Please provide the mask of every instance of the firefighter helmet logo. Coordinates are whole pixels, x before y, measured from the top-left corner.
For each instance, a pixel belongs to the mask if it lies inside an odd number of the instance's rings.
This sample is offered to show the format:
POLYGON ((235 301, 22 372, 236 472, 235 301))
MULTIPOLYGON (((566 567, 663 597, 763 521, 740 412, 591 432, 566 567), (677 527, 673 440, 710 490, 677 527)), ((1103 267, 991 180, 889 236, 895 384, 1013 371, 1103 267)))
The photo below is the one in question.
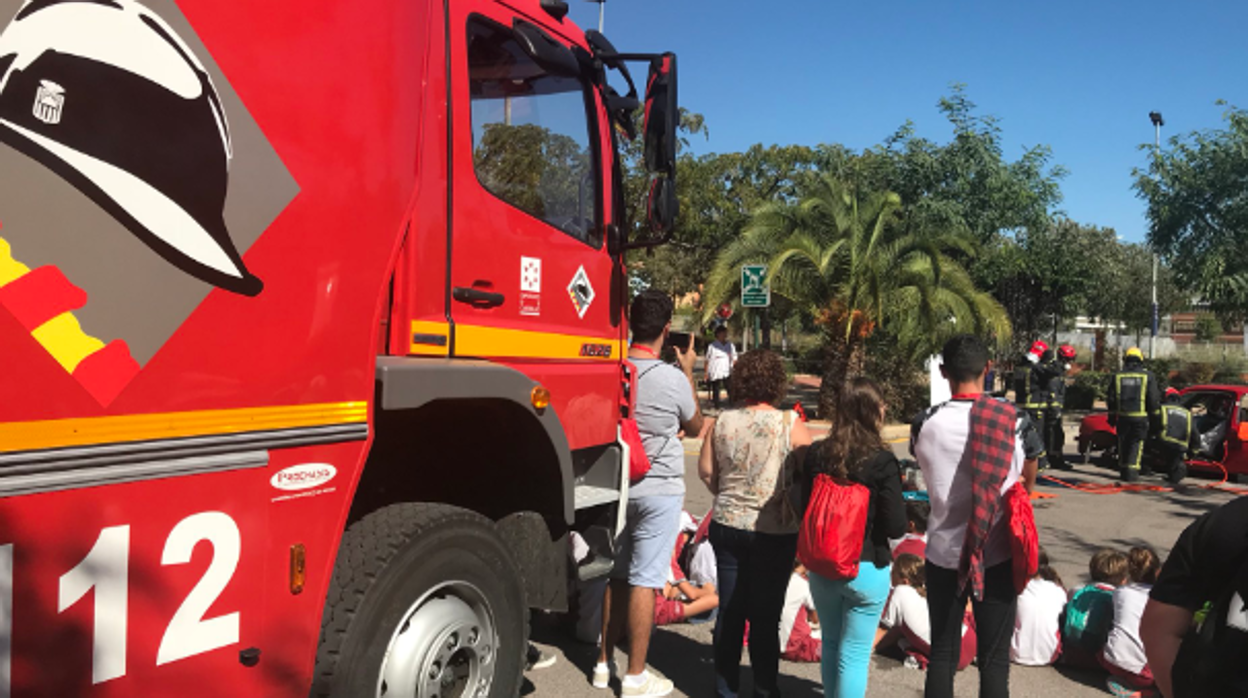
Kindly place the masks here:
POLYGON ((58 84, 49 80, 41 80, 37 92, 32 114, 39 120, 47 124, 56 124, 60 123, 65 100, 65 89, 58 84))
POLYGON ((99 405, 109 406, 215 288, 245 297, 260 294, 264 286, 242 257, 296 196, 299 186, 174 0, 0 0, 0 226, 0 314, 8 313, 99 405))
POLYGON ((0 37, 0 138, 69 180, 111 214, 154 251, 186 272, 224 289, 251 296, 260 293, 263 283, 248 271, 229 236, 223 217, 231 154, 230 128, 213 81, 202 64, 171 27, 148 8, 133 0, 112 0, 106 3, 45 0, 26 3, 0 37), (17 108, 17 94, 37 94, 35 109, 17 108), (63 109, 66 92, 73 90, 78 107, 67 115, 63 109), (57 83, 41 78, 55 74, 57 83), (117 148, 118 141, 133 147, 117 148))

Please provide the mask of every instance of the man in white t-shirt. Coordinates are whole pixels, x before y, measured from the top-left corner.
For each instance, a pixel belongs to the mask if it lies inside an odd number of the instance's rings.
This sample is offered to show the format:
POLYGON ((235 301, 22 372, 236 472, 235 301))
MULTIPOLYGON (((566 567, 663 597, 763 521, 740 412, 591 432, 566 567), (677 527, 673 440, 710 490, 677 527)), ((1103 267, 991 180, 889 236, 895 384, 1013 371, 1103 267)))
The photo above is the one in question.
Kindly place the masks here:
POLYGON ((705 372, 714 408, 719 409, 721 405, 720 400, 720 391, 727 389, 729 402, 731 402, 731 391, 728 387, 733 365, 737 362, 737 352, 734 344, 728 340, 728 329, 721 324, 714 332, 715 340, 708 346, 705 359, 705 372))
MULTIPOLYGON (((943 348, 941 372, 948 381, 953 398, 920 414, 912 425, 911 448, 927 483, 931 507, 926 550, 926 577, 932 632, 932 652, 924 694, 929 698, 953 698, 953 677, 959 660, 961 621, 970 592, 970 584, 959 590, 959 566, 968 523, 972 514, 972 468, 970 460, 971 408, 983 392, 984 378, 989 365, 987 348, 980 339, 971 335, 956 335, 943 348)), ((983 548, 984 585, 983 598, 971 601, 979 637, 980 696, 1008 696, 1010 643, 1014 627, 1017 596, 1013 586, 1008 522, 1000 507, 983 548)), ((1034 483, 1038 456, 1043 453, 1043 442, 1025 413, 1018 414, 1012 464, 1000 490, 1002 494, 1022 478, 1030 491, 1034 483)))

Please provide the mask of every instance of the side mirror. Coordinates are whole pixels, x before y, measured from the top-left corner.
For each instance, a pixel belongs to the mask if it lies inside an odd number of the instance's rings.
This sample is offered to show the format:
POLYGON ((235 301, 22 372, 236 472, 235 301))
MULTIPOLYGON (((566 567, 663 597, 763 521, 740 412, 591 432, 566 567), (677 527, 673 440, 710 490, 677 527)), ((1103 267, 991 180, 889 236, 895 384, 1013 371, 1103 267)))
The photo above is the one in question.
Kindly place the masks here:
POLYGON ((644 158, 646 167, 650 172, 667 174, 669 178, 675 175, 676 157, 677 127, 679 122, 679 112, 677 99, 676 58, 673 53, 665 53, 651 61, 645 96, 644 143, 644 158))
POLYGON ((580 75, 580 65, 575 55, 569 47, 557 41, 543 30, 532 23, 517 18, 513 23, 513 32, 518 42, 527 55, 540 67, 548 73, 563 77, 576 77, 580 75))
POLYGON ((650 185, 647 202, 647 222, 652 232, 663 234, 669 233, 674 229, 679 207, 674 181, 665 175, 658 175, 653 178, 650 185))

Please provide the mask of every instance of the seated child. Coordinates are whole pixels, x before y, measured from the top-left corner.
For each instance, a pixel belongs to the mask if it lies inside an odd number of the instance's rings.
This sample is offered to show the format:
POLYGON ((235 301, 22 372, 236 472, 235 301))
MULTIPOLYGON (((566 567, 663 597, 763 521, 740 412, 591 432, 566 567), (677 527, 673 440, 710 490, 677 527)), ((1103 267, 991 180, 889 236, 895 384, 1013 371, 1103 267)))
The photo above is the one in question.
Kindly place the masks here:
MULTIPOLYGON (((907 657, 907 665, 926 669, 930 656, 930 639, 931 635, 930 618, 926 598, 924 561, 915 555, 903 552, 895 561, 891 572, 893 588, 881 619, 881 627, 877 632, 875 647, 876 652, 885 652, 896 645, 907 657)), ((969 665, 975 654, 976 635, 969 608, 963 618, 962 636, 963 640, 958 669, 963 669, 969 665)))
POLYGON ((1089 573, 1092 583, 1073 592, 1067 605, 1062 626, 1062 663, 1080 668, 1091 669, 1101 668, 1098 659, 1113 623, 1113 591, 1127 582, 1129 562, 1127 556, 1122 552, 1110 549, 1102 549, 1093 555, 1089 563, 1089 573))
POLYGON ((1052 568, 1046 552, 1042 546, 1039 551, 1039 568, 1037 573, 1029 582, 1018 598, 1015 625, 1011 646, 1011 660, 1017 664, 1031 666, 1044 666, 1056 662, 1061 651, 1061 625, 1062 613, 1067 601, 1067 593, 1060 577, 1052 568))
POLYGON ((812 627, 811 618, 817 624, 817 617, 806 569, 800 562, 796 562, 787 589, 780 622, 780 643, 783 659, 793 662, 819 662, 821 658, 821 639, 812 627))
POLYGON ((916 556, 922 560, 925 556, 927 524, 930 513, 930 503, 916 500, 907 500, 905 504, 907 520, 907 531, 903 537, 891 542, 893 559, 896 560, 900 555, 908 553, 916 556))
POLYGON ((717 609, 719 602, 716 589, 716 563, 713 550, 708 539, 695 544, 696 548, 691 558, 688 580, 677 565, 673 564, 663 590, 656 590, 655 625, 664 625, 691 620, 717 609))
POLYGON ((1142 689, 1149 689, 1155 684, 1139 633, 1140 621, 1152 587, 1157 578, 1161 565, 1157 555, 1150 547, 1134 547, 1127 553, 1130 583, 1113 591, 1113 624, 1100 658, 1102 666, 1109 671, 1108 688, 1113 695, 1127 696, 1141 694, 1142 689))

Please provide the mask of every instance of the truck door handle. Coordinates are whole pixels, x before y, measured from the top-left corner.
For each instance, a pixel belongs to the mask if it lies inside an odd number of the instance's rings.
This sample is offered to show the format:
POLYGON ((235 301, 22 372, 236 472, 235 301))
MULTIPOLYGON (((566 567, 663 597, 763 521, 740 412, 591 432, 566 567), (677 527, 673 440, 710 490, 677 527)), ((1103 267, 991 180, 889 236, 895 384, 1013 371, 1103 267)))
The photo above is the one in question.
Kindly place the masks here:
POLYGON ((453 299, 459 302, 467 303, 479 308, 490 308, 499 306, 503 304, 506 297, 502 294, 473 288, 455 287, 452 292, 453 299))

